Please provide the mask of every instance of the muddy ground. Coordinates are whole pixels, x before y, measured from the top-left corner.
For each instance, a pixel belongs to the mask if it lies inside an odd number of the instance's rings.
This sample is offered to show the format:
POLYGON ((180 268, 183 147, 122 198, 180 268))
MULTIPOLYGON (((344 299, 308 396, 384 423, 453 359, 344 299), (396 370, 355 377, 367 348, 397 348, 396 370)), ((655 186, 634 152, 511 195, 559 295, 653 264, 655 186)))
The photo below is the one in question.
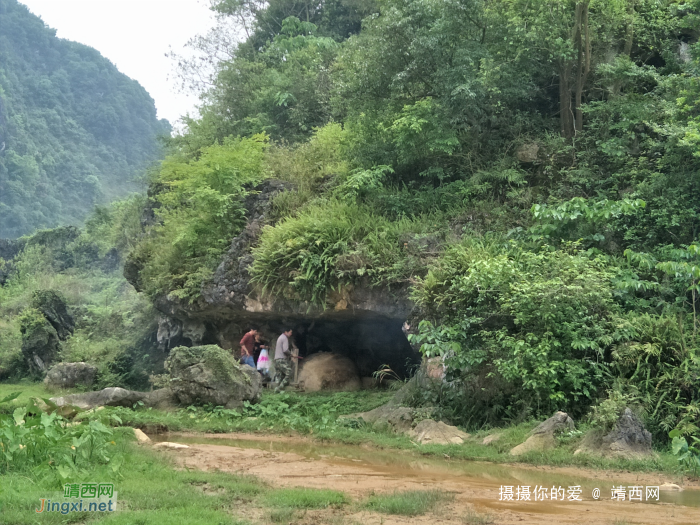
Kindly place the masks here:
MULTIPOLYGON (((323 488, 342 491, 359 501, 374 493, 410 490, 441 490, 453 495, 453 499, 432 513, 417 517, 404 517, 360 511, 353 507, 306 512, 299 523, 308 524, 444 524, 492 523, 501 525, 558 524, 643 524, 700 525, 700 486, 696 483, 684 483, 683 492, 661 490, 661 502, 611 501, 612 486, 657 486, 678 481, 662 474, 610 472, 571 468, 535 467, 519 465, 496 465, 477 462, 455 461, 448 458, 427 460, 407 451, 381 451, 366 447, 353 447, 361 453, 351 454, 330 447, 325 455, 323 447, 298 437, 246 435, 219 435, 171 434, 158 439, 186 443, 190 448, 164 451, 182 468, 229 472, 253 475, 275 486, 323 488), (581 501, 506 501, 499 496, 502 486, 527 485, 533 490, 537 484, 546 487, 551 498, 551 486, 562 486, 566 494, 569 485, 582 485, 581 501), (600 488, 600 500, 593 500, 593 488, 600 488), (492 521, 478 521, 488 514, 492 521)), ((261 510, 241 509, 245 517, 264 522, 261 510)))

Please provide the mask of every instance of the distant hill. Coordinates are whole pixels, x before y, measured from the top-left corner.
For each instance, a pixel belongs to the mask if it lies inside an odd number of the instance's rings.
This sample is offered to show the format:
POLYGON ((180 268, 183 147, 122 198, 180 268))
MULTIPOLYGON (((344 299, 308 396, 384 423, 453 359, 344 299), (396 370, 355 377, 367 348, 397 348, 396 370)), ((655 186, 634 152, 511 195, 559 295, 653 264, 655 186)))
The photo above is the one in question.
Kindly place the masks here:
POLYGON ((55 37, 57 32, 15 0, 0 0, 0 237, 16 237, 40 228, 79 223, 96 203, 118 197, 135 190, 134 176, 159 155, 158 135, 169 133, 171 125, 165 120, 158 120, 153 100, 142 86, 122 73, 96 50, 84 45, 55 37))

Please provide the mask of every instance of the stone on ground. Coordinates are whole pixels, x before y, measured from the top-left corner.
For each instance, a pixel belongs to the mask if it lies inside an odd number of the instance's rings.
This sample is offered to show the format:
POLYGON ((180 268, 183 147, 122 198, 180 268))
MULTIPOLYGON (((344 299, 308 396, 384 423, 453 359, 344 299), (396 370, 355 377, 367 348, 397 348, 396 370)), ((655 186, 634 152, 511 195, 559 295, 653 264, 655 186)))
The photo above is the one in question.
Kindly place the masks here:
POLYGON ((227 408, 237 408, 242 406, 244 401, 255 403, 259 401, 262 387, 261 375, 253 368, 247 365, 240 365, 229 352, 215 345, 192 347, 179 347, 172 349, 164 365, 170 376, 170 388, 180 404, 185 406, 210 404, 227 408))
POLYGON ((407 434, 420 444, 437 444, 441 445, 458 444, 462 444, 470 435, 461 431, 455 426, 448 425, 441 421, 435 421, 431 419, 427 419, 422 421, 412 430, 407 434))
POLYGON ((189 448, 189 446, 182 444, 171 442, 159 442, 154 445, 154 448, 159 448, 180 449, 185 449, 189 448))
POLYGON ((604 449, 612 455, 632 458, 648 456, 652 454, 652 437, 650 432, 646 430, 641 420, 628 408, 626 408, 616 423, 612 431, 603 437, 602 441, 604 449))
POLYGON ((44 380, 45 386, 50 389, 71 388, 79 385, 92 386, 98 370, 95 366, 82 362, 76 362, 72 363, 58 363, 50 368, 44 380))
POLYGON ((137 440, 139 444, 146 444, 151 443, 151 439, 141 430, 136 428, 134 428, 134 433, 137 440))
POLYGON ((349 417, 357 419, 361 419, 379 429, 388 428, 396 432, 407 432, 412 429, 413 417, 413 411, 411 408, 398 406, 391 404, 387 404, 367 412, 355 414, 349 417))
POLYGON ((638 459, 653 456, 651 432, 646 431, 643 422, 627 407, 620 416, 611 431, 605 435, 595 430, 588 434, 575 454, 584 452, 590 454, 631 459, 638 459))
POLYGON ((492 434, 485 437, 482 442, 482 445, 489 445, 497 441, 501 438, 501 434, 492 434))
POLYGON ((573 420, 565 413, 560 411, 536 427, 526 441, 510 450, 510 455, 517 456, 533 451, 543 451, 555 448, 556 444, 555 433, 567 430, 572 430, 575 428, 573 420))
POLYGON ((356 365, 350 358, 339 354, 322 352, 310 355, 302 361, 299 376, 299 382, 304 384, 304 390, 308 392, 329 391, 355 391, 361 389, 362 385, 356 365))
POLYGON ((50 400, 60 407, 70 405, 86 410, 101 406, 116 406, 131 407, 139 401, 142 401, 145 393, 132 391, 117 387, 111 387, 102 390, 51 398, 50 400))

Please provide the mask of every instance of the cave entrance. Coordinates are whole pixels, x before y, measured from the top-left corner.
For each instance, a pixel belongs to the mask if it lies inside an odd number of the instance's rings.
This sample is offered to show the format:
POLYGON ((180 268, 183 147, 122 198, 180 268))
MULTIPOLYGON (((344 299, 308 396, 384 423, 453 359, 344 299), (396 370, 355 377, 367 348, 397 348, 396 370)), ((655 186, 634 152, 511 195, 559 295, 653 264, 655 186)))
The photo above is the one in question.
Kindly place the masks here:
POLYGON ((401 377, 405 377, 413 366, 420 363, 420 358, 411 346, 402 329, 403 320, 380 319, 364 320, 317 320, 309 322, 296 322, 293 338, 299 349, 300 355, 304 357, 320 352, 331 352, 348 357, 356 364, 360 377, 369 377, 383 365, 387 365, 401 377))
MULTIPOLYGON (((420 356, 411 346, 402 328, 404 320, 400 319, 374 318, 348 319, 326 319, 286 318, 273 320, 268 318, 257 323, 251 319, 251 325, 258 327, 263 337, 270 345, 270 358, 274 359, 274 346, 278 337, 285 328, 292 328, 293 332, 292 339, 299 349, 299 356, 306 357, 321 352, 329 352, 346 356, 356 364, 360 377, 369 377, 383 365, 387 365, 402 378, 408 376, 412 367, 420 363, 420 356)), ((230 342, 235 348, 238 344, 238 340, 230 342)))

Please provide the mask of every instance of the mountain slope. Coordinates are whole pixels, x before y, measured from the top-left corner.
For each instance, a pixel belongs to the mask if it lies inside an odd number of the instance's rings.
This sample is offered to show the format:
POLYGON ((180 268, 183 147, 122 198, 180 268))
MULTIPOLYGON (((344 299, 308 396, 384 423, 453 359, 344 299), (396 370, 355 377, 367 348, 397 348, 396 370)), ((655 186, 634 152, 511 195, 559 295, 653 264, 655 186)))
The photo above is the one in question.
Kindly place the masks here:
POLYGON ((37 228, 80 222, 95 203, 134 191, 133 176, 159 154, 156 136, 170 130, 168 121, 157 119, 153 100, 137 82, 120 73, 114 65, 92 48, 56 37, 56 32, 15 0, 0 0, 0 237, 13 237, 25 234, 37 228))

